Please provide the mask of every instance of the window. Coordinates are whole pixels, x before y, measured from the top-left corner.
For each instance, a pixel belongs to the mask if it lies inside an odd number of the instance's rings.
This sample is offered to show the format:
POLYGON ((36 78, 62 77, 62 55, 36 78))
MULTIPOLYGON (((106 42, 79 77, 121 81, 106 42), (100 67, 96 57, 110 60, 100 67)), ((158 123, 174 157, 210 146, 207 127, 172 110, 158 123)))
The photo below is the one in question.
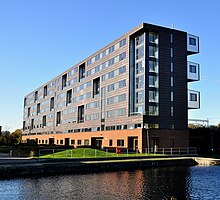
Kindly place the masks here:
POLYGON ((86 104, 86 109, 97 108, 99 107, 99 101, 94 101, 96 102, 93 102, 86 104))
POLYGON ((172 105, 171 107, 171 116, 175 115, 174 114, 174 110, 172 105))
POLYGON ((48 85, 44 86, 44 90, 43 97, 44 99, 47 95, 47 86, 48 85))
POLYGON ((152 32, 150 32, 149 35, 149 42, 153 43, 157 43, 157 34, 152 32))
POLYGON ((149 115, 154 116, 158 115, 158 106, 149 106, 149 115))
POLYGON ((196 73, 196 67, 197 66, 193 65, 188 66, 190 67, 190 73, 196 73))
POLYGON ((91 98, 91 92, 87 92, 85 95, 85 97, 86 99, 91 98))
POLYGON ((170 77, 170 86, 173 87, 173 77, 170 77))
POLYGON ((72 70, 68 72, 68 77, 71 77, 73 74, 73 70, 72 70))
POLYGON ((60 144, 62 145, 63 144, 63 140, 60 140, 60 144))
POLYGON ((149 72, 158 72, 158 65, 156 61, 149 61, 149 72))
POLYGON ((26 123, 27 122, 23 121, 23 131, 26 130, 26 123))
POLYGON ((126 45, 126 38, 125 38, 119 42, 119 46, 120 48, 125 45, 126 45))
POLYGON ((37 106, 37 114, 41 113, 40 112, 40 103, 38 103, 37 106))
POLYGON ((143 58, 144 58, 144 46, 142 46, 136 49, 136 60, 143 58))
POLYGON ((136 38, 136 45, 139 45, 144 43, 144 34, 141 35, 137 37, 136 38))
POLYGON ((56 125, 59 126, 57 125, 61 124, 61 112, 59 112, 61 111, 57 112, 57 116, 56 125))
POLYGON ((196 46, 196 39, 191 37, 189 37, 189 44, 195 46, 196 46))
POLYGON ((108 92, 115 90, 115 86, 114 88, 115 84, 111 84, 109 85, 108 86, 108 92))
POLYGON ((173 62, 171 62, 170 67, 170 71, 173 72, 173 62))
POLYGON ((139 89, 144 87, 144 75, 137 77, 136 80, 136 88, 139 89))
POLYGON ((117 142, 117 146, 124 146, 124 140, 122 139, 118 139, 117 142))
POLYGON ((87 66, 91 64, 92 64, 92 59, 89 59, 87 62, 87 66))
POLYGON ((87 139, 84 140, 84 145, 88 146, 89 144, 89 140, 87 139))
POLYGON ((151 129, 159 129, 159 124, 148 124, 148 127, 151 129))
POLYGON ((67 74, 64 74, 62 77, 62 89, 64 89, 67 85, 67 74))
POLYGON ((190 101, 197 101, 197 94, 190 93, 190 101))
POLYGON ((114 58, 111 58, 108 62, 108 66, 110 66, 114 64, 114 58))
POLYGON ((153 46, 149 46, 149 57, 153 57, 156 58, 157 56, 157 48, 153 46))
POLYGON ((98 95, 99 97, 100 89, 100 77, 99 77, 93 80, 93 98, 97 97, 98 95))
POLYGON ((136 63, 136 74, 140 74, 144 72, 144 61, 140 61, 136 63))
POLYGON ((102 57, 104 58, 106 55, 106 50, 102 52, 102 57))
POLYGON ((72 139, 71 141, 71 145, 75 145, 75 140, 72 139))
POLYGON ((78 108, 78 123, 83 123, 84 121, 84 105, 80 106, 78 108))
POLYGON ((172 102, 174 98, 173 91, 171 91, 171 100, 172 102))
POLYGON ((92 70, 88 70, 87 72, 87 76, 90 76, 92 74, 92 70))
POLYGON ((98 61, 100 58, 100 54, 99 54, 95 56, 95 61, 98 61))
POLYGON ((84 63, 80 65, 79 68, 79 82, 83 80, 84 80, 85 76, 85 63, 84 63))
POLYGON ((77 145, 81 145, 81 140, 77 140, 77 145))
POLYGON ((126 66, 122 66, 124 67, 120 67, 119 70, 119 74, 122 74, 126 72, 126 66))
POLYGON ((126 109, 125 108, 121 108, 119 109, 111 110, 107 111, 107 117, 109 118, 118 116, 122 116, 126 114, 126 109))
POLYGON ((109 139, 109 146, 113 146, 113 140, 111 139, 109 139))
POLYGON ((54 97, 52 97, 50 101, 50 111, 54 109, 54 97))
POLYGON ((144 111, 143 105, 140 105, 135 107, 135 112, 140 113, 142 114, 144 111))
POLYGON ((96 66, 95 69, 95 73, 99 72, 100 70, 100 66, 96 66))
POLYGON ((38 99, 38 91, 35 92, 34 102, 36 102, 38 99))
POLYGON ((27 117, 31 116, 30 115, 30 108, 29 106, 28 111, 27 117))
POLYGON ((97 120, 99 117, 99 113, 93 113, 95 114, 85 115, 85 120, 88 121, 93 120, 97 120))
POLYGON ((66 100, 66 105, 67 107, 70 103, 71 105, 72 98, 72 89, 67 91, 66 100))
POLYGON ((103 64, 102 62, 102 70, 104 70, 105 69, 107 64, 106 63, 108 62, 104 62, 103 64))
POLYGON ((109 53, 112 53, 114 50, 114 45, 110 47, 109 48, 109 53))
POLYGON ((31 119, 31 129, 35 128, 34 127, 34 119, 31 119))
POLYGON ((114 71, 112 71, 108 73, 108 78, 110 79, 114 77, 114 71))
POLYGON ((143 103, 144 101, 144 91, 138 91, 140 92, 136 92, 136 103, 143 103))
POLYGON ((173 57, 173 48, 170 49, 170 55, 172 59, 173 57))
POLYGON ((118 83, 108 85, 108 92, 112 91, 116 89, 121 88, 125 86, 126 86, 126 80, 124 80, 117 82, 118 83))
POLYGON ((149 91, 149 102, 158 102, 158 92, 156 91, 149 91))
POLYGON ((102 75, 102 82, 106 80, 107 78, 107 74, 103 74, 105 75, 102 75))
POLYGON ((170 43, 173 43, 173 34, 171 32, 170 37, 170 43))
POLYGON ((27 100, 28 99, 24 98, 24 108, 27 104, 27 100))
POLYGON ((110 105, 116 103, 121 102, 126 100, 126 94, 120 94, 122 95, 112 96, 114 97, 109 97, 107 100, 107 104, 110 105))
POLYGON ((119 82, 119 88, 125 87, 126 85, 126 80, 123 80, 119 82))
POLYGON ((149 76, 149 87, 157 87, 157 77, 155 76, 149 76))
POLYGON ((126 52, 124 52, 120 54, 119 57, 119 61, 124 60, 126 57, 126 52))
POLYGON ((43 127, 46 126, 46 116, 47 115, 43 116, 42 125, 43 127))

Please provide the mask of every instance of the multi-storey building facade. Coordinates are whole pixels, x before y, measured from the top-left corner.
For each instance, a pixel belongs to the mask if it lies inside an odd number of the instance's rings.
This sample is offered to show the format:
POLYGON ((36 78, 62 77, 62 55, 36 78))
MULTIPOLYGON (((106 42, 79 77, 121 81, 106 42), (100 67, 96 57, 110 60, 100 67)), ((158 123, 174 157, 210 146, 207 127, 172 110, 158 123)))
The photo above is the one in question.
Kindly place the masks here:
POLYGON ((144 23, 103 48, 84 60, 43 85, 24 97, 23 134, 22 138, 23 142, 34 140, 39 144, 71 145, 75 146, 88 145, 107 148, 112 147, 136 148, 157 147, 188 147, 188 108, 200 108, 200 92, 188 89, 188 82, 199 80, 199 64, 187 61, 188 55, 199 53, 199 38, 182 31, 162 27, 144 23))

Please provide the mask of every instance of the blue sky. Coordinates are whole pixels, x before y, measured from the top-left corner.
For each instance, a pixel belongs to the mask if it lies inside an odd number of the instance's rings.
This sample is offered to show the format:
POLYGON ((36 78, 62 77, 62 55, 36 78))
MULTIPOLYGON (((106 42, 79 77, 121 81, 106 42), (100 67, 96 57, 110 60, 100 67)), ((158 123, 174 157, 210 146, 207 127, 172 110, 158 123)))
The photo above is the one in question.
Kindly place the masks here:
POLYGON ((194 0, 175 1, 177 0, 159 0, 155 1, 145 0, 111 0, 107 1, 101 0, 25 0, 0 0, 0 109, 0 124, 3 128, 10 127, 10 131, 17 129, 22 127, 23 105, 23 97, 35 89, 109 43, 143 22, 156 24, 167 27, 171 27, 173 22, 175 28, 200 36, 200 54, 189 57, 191 61, 200 63, 201 69, 201 81, 189 84, 189 88, 201 91, 201 110, 189 110, 189 118, 205 119, 209 118, 211 124, 218 124, 220 121, 220 77, 220 49, 220 28, 219 24, 220 16, 220 1, 216 0, 204 1, 194 0))

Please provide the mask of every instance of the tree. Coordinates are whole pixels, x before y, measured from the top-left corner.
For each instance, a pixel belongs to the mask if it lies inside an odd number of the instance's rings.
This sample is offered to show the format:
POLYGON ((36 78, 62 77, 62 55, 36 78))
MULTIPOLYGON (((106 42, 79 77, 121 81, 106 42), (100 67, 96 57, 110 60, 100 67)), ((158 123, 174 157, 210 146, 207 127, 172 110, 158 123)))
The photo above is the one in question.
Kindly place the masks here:
POLYGON ((22 131, 19 129, 15 130, 10 136, 11 136, 11 143, 12 145, 16 145, 20 143, 21 141, 22 135, 22 131))
POLYGON ((2 134, 0 138, 0 144, 3 145, 16 145, 20 143, 21 141, 22 135, 22 131, 19 129, 16 130, 12 133, 11 133, 8 131, 6 131, 2 132, 2 134))
POLYGON ((0 143, 3 145, 9 145, 11 141, 10 140, 10 132, 9 131, 4 131, 2 134, 1 138, 0 136, 0 143))

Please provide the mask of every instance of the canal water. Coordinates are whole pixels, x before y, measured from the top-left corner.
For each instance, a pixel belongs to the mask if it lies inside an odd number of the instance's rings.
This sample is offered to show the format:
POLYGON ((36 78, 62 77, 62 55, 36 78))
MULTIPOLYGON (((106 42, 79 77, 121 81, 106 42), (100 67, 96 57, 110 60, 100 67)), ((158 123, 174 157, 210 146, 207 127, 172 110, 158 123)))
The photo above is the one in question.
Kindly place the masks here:
POLYGON ((130 200, 145 200, 180 199, 211 199, 215 200, 220 199, 220 166, 205 167, 197 166, 195 167, 173 167, 149 169, 144 170, 124 171, 74 175, 62 175, 56 176, 24 178, 4 180, 0 180, 0 199, 7 200, 20 199, 35 200, 66 200, 70 199, 97 200, 130 200))

